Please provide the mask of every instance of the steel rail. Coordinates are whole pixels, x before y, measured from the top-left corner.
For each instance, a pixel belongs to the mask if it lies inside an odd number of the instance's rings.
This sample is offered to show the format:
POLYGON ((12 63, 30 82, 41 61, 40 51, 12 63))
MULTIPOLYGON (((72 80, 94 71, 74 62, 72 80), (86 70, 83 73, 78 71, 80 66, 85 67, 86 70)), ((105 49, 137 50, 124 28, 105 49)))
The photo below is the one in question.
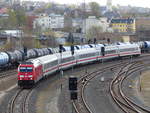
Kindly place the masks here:
MULTIPOLYGON (((112 69, 118 67, 116 66, 124 65, 124 63, 128 63, 129 62, 124 62, 123 64, 122 62, 120 63, 121 62, 117 63, 114 65, 115 64, 108 66, 107 66, 103 68, 97 69, 97 70, 83 76, 79 79, 78 83, 81 84, 82 84, 81 91, 81 98, 84 105, 86 109, 89 113, 93 113, 92 112, 89 107, 87 103, 86 104, 86 99, 84 98, 84 94, 85 86, 86 86, 88 82, 91 82, 89 81, 97 75, 100 74, 109 69, 112 69), (86 79, 86 83, 85 81, 84 84, 82 82, 85 78, 86 79)), ((78 108, 75 102, 74 101, 73 105, 76 112, 76 113, 80 113, 80 109, 79 111, 78 108)))
POLYGON ((14 110, 14 109, 16 102, 17 99, 21 94, 22 93, 26 96, 23 97, 23 103, 21 104, 22 108, 21 106, 21 112, 23 113, 27 113, 27 111, 26 107, 27 101, 29 97, 29 95, 32 91, 32 89, 26 89, 28 90, 24 89, 19 89, 18 91, 10 102, 9 109, 8 108, 8 113, 15 113, 14 110), (25 93, 22 91, 24 91, 28 91, 25 93))
POLYGON ((12 75, 18 74, 17 73, 16 69, 12 70, 6 71, 2 73, 0 73, 0 79, 11 76, 12 75))
MULTIPOLYGON (((131 106, 136 106, 137 107, 144 111, 145 112, 150 113, 150 110, 147 109, 139 105, 135 102, 134 102, 128 97, 124 94, 122 89, 123 85, 123 81, 128 78, 128 77, 132 75, 132 73, 137 72, 135 71, 140 71, 138 70, 143 68, 142 67, 140 68, 135 70, 129 73, 126 73, 126 76, 123 77, 120 84, 120 89, 121 93, 126 101, 129 101, 127 102, 133 105, 131 106)), ((137 113, 138 111, 139 113, 141 112, 137 109, 137 113)), ((144 64, 143 67, 144 69, 144 64)), ((134 108, 136 109, 135 107, 134 108)))
POLYGON ((144 68, 145 65, 141 65, 133 68, 130 68, 133 66, 129 66, 131 67, 127 69, 129 70, 126 71, 124 76, 122 76, 121 75, 122 75, 123 74, 118 73, 118 77, 117 75, 112 81, 110 85, 110 93, 113 99, 122 110, 126 113, 128 113, 128 111, 126 111, 126 110, 122 105, 126 106, 127 108, 131 109, 137 113, 141 113, 141 111, 140 111, 135 107, 141 108, 143 111, 150 112, 150 111, 146 109, 141 106, 140 106, 136 103, 132 101, 126 96, 125 95, 123 92, 122 88, 123 82, 129 75, 130 77, 130 74, 137 71, 142 68, 144 68), (119 88, 119 94, 120 94, 122 98, 127 104, 124 103, 119 100, 119 96, 116 96, 115 91, 113 89, 113 85, 116 81, 120 80, 119 81, 120 81, 118 86, 119 88), (120 78, 122 79, 119 79, 120 76, 122 77, 120 78), (128 72, 131 71, 130 73, 128 72))

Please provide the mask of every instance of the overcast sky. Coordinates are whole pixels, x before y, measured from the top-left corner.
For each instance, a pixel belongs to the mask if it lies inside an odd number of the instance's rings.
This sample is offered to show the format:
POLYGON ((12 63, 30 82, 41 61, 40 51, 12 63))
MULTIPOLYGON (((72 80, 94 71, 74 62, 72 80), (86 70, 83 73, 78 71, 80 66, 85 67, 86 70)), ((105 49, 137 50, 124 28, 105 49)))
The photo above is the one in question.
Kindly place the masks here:
MULTIPOLYGON (((150 9, 150 0, 112 0, 112 4, 115 5, 120 4, 118 5, 128 6, 126 5, 136 6, 145 7, 149 7, 150 9)), ((63 4, 70 4, 75 3, 73 4, 78 4, 82 2, 84 2, 84 0, 31 0, 34 1, 46 1, 57 2, 63 4)), ((106 1, 108 0, 85 0, 86 4, 88 2, 94 1, 97 2, 101 5, 106 5, 106 1)), ((31 1, 29 0, 23 0, 26 1, 31 1)))

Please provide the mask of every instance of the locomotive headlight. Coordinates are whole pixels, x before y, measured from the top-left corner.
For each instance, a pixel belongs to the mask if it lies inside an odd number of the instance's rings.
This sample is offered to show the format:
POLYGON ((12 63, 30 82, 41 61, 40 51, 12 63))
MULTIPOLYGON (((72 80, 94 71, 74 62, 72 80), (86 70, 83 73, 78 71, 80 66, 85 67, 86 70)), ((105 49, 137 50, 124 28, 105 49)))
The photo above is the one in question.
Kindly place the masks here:
POLYGON ((32 77, 32 75, 27 76, 30 77, 32 77))
POLYGON ((24 75, 20 75, 20 77, 24 77, 24 75))

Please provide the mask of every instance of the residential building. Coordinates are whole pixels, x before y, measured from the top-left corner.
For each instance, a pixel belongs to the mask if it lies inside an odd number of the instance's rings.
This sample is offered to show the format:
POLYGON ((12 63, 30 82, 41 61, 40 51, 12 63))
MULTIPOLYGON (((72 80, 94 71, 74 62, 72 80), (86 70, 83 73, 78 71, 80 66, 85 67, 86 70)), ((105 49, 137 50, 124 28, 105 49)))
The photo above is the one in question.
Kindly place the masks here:
POLYGON ((8 18, 10 16, 6 13, 8 13, 8 9, 6 8, 0 8, 0 18, 8 18))
POLYGON ((64 17, 64 28, 66 32, 70 32, 72 27, 72 17, 71 17, 67 14, 65 12, 64 17))
POLYGON ((8 1, 10 5, 19 4, 20 4, 21 1, 19 0, 7 0, 7 3, 8 1))
POLYGON ((0 32, 1 35, 5 35, 11 37, 21 37, 22 34, 23 36, 23 31, 21 30, 4 30, 0 32))
POLYGON ((57 14, 43 15, 43 14, 38 17, 40 18, 35 19, 34 24, 34 28, 39 27, 41 27, 42 30, 49 29, 47 28, 54 29, 60 29, 64 27, 64 16, 57 14))
POLYGON ((50 25, 52 29, 53 29, 57 28, 55 29, 60 28, 64 28, 64 16, 60 15, 59 15, 52 14, 48 16, 51 18, 51 24, 50 25))
POLYGON ((137 18, 136 19, 136 29, 137 31, 142 29, 142 30, 146 29, 150 29, 150 17, 139 17, 137 18))
POLYGON ((107 18, 100 18, 98 19, 94 16, 90 16, 90 17, 84 20, 83 23, 83 33, 87 33, 90 28, 94 26, 99 26, 103 29, 102 30, 101 32, 105 32, 108 31, 109 27, 109 23, 107 22, 107 18))
POLYGON ((34 20, 39 17, 32 15, 28 15, 26 19, 26 25, 27 25, 29 30, 32 30, 34 25, 32 24, 34 24, 34 20))
POLYGON ((99 18, 101 26, 103 30, 103 32, 113 32, 113 30, 114 29, 110 28, 110 23, 109 23, 107 18, 106 17, 102 17, 100 18, 99 18))
POLYGON ((75 28, 82 28, 83 20, 84 19, 78 18, 74 18, 76 19, 72 19, 72 26, 75 28))
POLYGON ((102 15, 105 17, 109 20, 113 19, 114 18, 120 18, 121 16, 119 12, 117 11, 107 11, 102 15))
POLYGON ((44 17, 40 17, 34 20, 33 24, 34 24, 33 28, 35 29, 35 28, 39 27, 43 30, 47 29, 48 27, 49 29, 49 25, 50 21, 49 23, 49 17, 47 16, 42 16, 44 17))
POLYGON ((150 40, 150 18, 148 17, 138 17, 140 18, 136 18, 136 32, 138 40, 146 41, 144 40, 150 40))
POLYGON ((111 22, 111 27, 113 28, 114 32, 125 33, 135 33, 136 29, 135 19, 130 18, 124 19, 119 19, 121 18, 117 19, 112 19, 111 22))
POLYGON ((83 33, 85 33, 86 34, 91 27, 95 26, 99 26, 100 25, 100 21, 94 16, 90 16, 84 20, 83 25, 83 33))
POLYGON ((138 30, 136 34, 139 41, 150 41, 150 29, 142 29, 138 30))

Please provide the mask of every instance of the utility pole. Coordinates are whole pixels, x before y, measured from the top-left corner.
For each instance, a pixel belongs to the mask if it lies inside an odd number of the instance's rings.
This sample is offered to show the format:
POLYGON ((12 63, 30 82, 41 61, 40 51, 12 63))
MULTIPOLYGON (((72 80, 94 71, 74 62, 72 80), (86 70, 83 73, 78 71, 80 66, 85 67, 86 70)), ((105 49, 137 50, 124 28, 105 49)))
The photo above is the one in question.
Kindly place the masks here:
POLYGON ((83 14, 84 12, 83 17, 84 22, 83 26, 84 24, 83 28, 85 28, 84 30, 84 34, 86 38, 86 8, 85 0, 84 1, 84 5, 83 14))

